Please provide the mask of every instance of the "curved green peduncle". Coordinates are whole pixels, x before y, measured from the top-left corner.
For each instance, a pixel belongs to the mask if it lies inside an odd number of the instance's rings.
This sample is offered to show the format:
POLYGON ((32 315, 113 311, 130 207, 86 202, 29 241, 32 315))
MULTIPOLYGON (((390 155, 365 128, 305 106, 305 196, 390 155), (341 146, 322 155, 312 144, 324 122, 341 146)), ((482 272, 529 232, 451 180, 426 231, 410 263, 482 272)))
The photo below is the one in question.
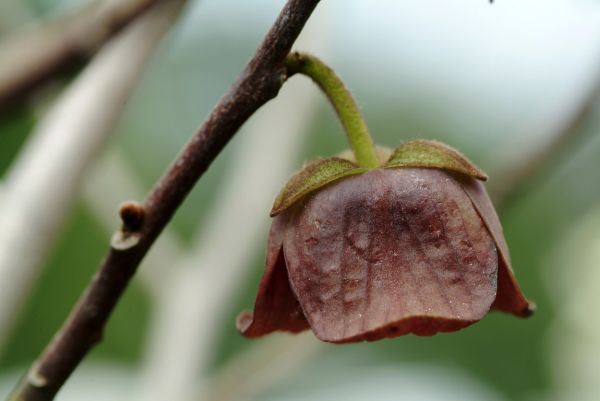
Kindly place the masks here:
POLYGON ((343 126, 347 136, 348 141, 357 161, 360 166, 368 168, 376 168, 380 164, 377 157, 373 141, 364 119, 357 104, 349 90, 335 72, 315 56, 303 53, 294 52, 287 56, 286 65, 288 77, 298 73, 308 76, 318 85, 328 98, 343 126))

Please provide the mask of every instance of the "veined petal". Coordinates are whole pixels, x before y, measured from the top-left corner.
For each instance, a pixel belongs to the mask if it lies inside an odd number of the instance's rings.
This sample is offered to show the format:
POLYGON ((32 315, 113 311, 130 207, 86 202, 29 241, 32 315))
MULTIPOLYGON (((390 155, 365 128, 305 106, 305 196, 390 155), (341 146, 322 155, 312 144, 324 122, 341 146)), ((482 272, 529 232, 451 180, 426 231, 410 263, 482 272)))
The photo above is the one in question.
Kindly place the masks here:
POLYGON ((290 179, 277 197, 272 208, 270 215, 275 216, 283 211, 305 196, 318 189, 339 179, 352 175, 363 173, 368 170, 360 167, 355 163, 348 160, 336 157, 315 160, 307 165, 290 179))
POLYGON ((432 140, 414 140, 405 143, 396 148, 391 157, 383 167, 388 168, 415 167, 443 169, 464 174, 484 181, 488 178, 486 174, 463 155, 455 149, 441 142, 432 140))
POLYGON ((275 331, 286 331, 295 333, 305 330, 309 327, 301 308, 290 286, 282 248, 283 237, 286 227, 286 218, 284 214, 273 219, 272 225, 269 236, 265 271, 261 280, 255 303, 254 312, 246 311, 239 314, 236 323, 238 329, 245 337, 252 338, 259 337, 275 331))
POLYGON ((496 297, 498 254, 492 238, 469 198, 451 174, 439 169, 408 168, 404 169, 378 169, 334 183, 306 200, 302 207, 292 209, 284 240, 284 251, 291 285, 316 336, 326 342, 343 343, 394 337, 409 333, 424 335, 459 330, 481 319, 487 312, 496 297))
POLYGON ((534 313, 536 306, 525 297, 517 281, 512 268, 508 247, 505 240, 502 227, 497 214, 487 193, 482 183, 476 180, 465 177, 460 177, 461 184, 473 203, 476 209, 483 220, 495 241, 499 256, 498 287, 497 296, 492 308, 500 310, 521 317, 526 317, 530 316, 534 313))

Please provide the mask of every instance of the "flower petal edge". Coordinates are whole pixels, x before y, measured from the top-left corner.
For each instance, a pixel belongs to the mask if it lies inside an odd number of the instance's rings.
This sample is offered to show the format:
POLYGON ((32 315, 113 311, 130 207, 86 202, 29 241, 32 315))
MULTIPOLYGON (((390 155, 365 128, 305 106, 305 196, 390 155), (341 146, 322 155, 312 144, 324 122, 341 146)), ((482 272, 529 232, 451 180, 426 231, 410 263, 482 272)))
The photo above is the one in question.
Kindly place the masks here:
POLYGON ((253 311, 244 311, 239 314, 236 320, 236 326, 239 332, 246 338, 257 338, 276 331, 296 333, 309 329, 308 323, 292 289, 291 289, 283 251, 283 237, 286 229, 287 221, 286 215, 284 214, 273 219, 272 225, 270 229, 265 266, 265 270, 260 282, 253 311))
POLYGON ((511 262, 508 247, 505 240, 502 227, 497 214, 492 205, 492 203, 483 185, 479 182, 473 179, 463 179, 460 182, 495 241, 498 252, 498 287, 496 299, 492 305, 492 309, 496 309, 523 318, 533 315, 536 309, 536 305, 527 299, 522 291, 514 273, 511 262))

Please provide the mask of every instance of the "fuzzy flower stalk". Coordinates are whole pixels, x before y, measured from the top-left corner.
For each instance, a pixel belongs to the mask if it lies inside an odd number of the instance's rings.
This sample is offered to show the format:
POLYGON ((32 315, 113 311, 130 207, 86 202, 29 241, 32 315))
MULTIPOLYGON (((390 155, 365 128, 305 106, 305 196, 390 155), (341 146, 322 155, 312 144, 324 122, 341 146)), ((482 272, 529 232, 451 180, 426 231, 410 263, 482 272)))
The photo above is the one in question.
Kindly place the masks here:
POLYGON ((329 98, 345 130, 352 152, 311 162, 292 177, 277 197, 271 211, 273 219, 268 241, 265 271, 260 283, 253 312, 242 312, 237 319, 238 330, 247 338, 256 338, 276 331, 299 332, 310 328, 321 341, 336 343, 380 340, 410 333, 425 336, 462 329, 482 319, 492 308, 521 317, 531 316, 536 306, 524 296, 514 275, 499 219, 482 183, 488 176, 463 155, 449 146, 437 141, 417 140, 404 143, 393 151, 375 146, 356 103, 337 75, 316 57, 294 52, 287 59, 288 75, 299 73, 310 76, 329 98))

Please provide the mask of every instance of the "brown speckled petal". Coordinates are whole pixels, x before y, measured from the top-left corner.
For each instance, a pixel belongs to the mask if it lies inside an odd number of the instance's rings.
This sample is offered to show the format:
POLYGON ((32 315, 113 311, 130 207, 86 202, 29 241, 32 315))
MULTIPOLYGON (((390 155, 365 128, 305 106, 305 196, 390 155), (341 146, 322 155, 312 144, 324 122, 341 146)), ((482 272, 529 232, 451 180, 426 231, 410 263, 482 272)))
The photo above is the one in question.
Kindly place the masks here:
POLYGON ((284 240, 284 252, 292 287, 316 336, 325 341, 339 343, 387 338, 409 333, 428 335, 461 329, 481 319, 487 312, 496 296, 497 252, 493 240, 460 184, 449 174, 441 170, 417 168, 380 169, 339 181, 306 198, 304 202, 289 210, 289 223, 284 240))
POLYGON ((269 236, 265 271, 260 283, 253 313, 248 311, 239 314, 236 323, 237 328, 245 337, 252 338, 259 337, 275 331, 286 331, 295 333, 308 329, 309 327, 298 302, 290 287, 288 275, 285 264, 282 247, 283 236, 286 228, 286 216, 284 214, 274 218, 269 236))
POLYGON ((532 315, 535 310, 535 304, 529 301, 522 292, 514 274, 511 263, 508 247, 505 240, 502 227, 496 212, 487 193, 482 183, 468 177, 457 177, 461 182, 465 191, 471 199, 475 207, 487 226, 497 246, 499 255, 498 288, 497 296, 492 308, 521 317, 527 317, 532 315))

